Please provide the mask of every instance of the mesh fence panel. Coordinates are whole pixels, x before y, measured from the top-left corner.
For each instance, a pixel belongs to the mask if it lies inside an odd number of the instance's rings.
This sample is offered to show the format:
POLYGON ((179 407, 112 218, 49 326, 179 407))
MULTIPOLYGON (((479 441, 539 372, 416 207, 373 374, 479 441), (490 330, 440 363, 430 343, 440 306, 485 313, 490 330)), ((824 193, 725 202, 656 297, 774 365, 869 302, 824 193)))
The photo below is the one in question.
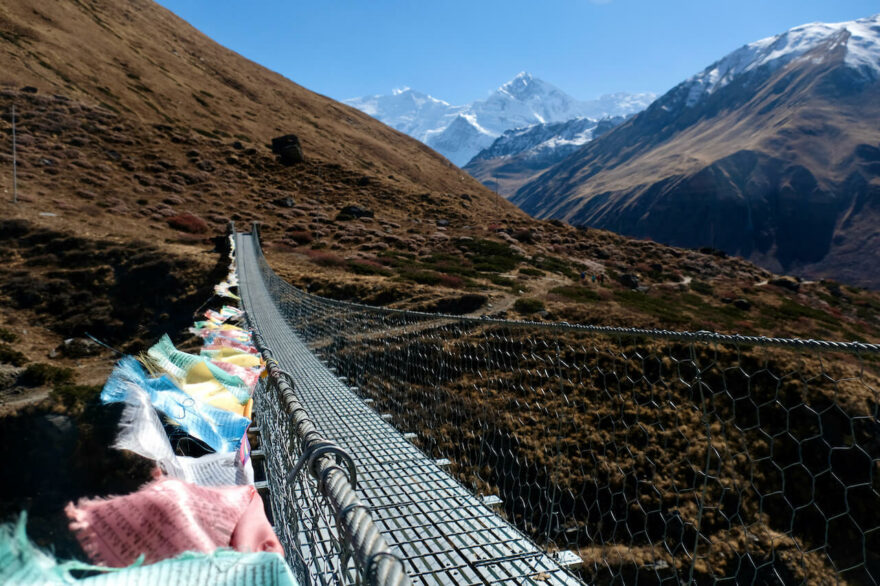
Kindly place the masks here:
POLYGON ((255 413, 257 413, 263 445, 272 447, 265 451, 266 476, 269 483, 270 500, 275 531, 284 546, 287 559, 301 585, 353 584, 358 582, 358 575, 353 559, 351 544, 340 536, 332 507, 317 485, 316 479, 308 474, 300 474, 288 479, 288 474, 302 454, 304 443, 291 427, 291 420, 275 387, 261 381, 255 393, 255 413))
POLYGON ((403 312, 329 300, 307 294, 278 279, 261 257, 261 270, 283 315, 305 341, 403 431, 416 433, 416 444, 431 457, 451 459, 453 473, 477 494, 501 497, 504 516, 549 551, 571 548, 582 558, 581 578, 592 583, 876 583, 880 577, 880 432, 878 405, 880 349, 877 345, 758 340, 737 337, 524 323, 403 312))

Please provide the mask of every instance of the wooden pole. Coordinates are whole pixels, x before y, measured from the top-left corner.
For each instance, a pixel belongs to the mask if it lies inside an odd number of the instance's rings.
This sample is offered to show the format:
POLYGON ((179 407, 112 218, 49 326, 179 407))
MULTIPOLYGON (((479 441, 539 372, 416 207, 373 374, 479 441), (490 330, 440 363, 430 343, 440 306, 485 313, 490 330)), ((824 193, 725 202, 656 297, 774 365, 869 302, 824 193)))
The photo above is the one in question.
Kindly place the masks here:
POLYGON ((15 103, 12 106, 12 143, 13 151, 13 203, 17 203, 17 160, 16 137, 16 126, 15 103))

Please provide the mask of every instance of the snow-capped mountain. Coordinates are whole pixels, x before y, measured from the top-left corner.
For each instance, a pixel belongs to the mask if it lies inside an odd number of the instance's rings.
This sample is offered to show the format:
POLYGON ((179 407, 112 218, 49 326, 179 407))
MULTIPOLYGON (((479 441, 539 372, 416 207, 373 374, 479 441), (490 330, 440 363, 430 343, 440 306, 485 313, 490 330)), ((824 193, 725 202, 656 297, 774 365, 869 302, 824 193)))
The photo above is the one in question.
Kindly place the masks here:
POLYGON ((449 126, 464 108, 463 106, 455 106, 426 94, 407 88, 393 90, 392 95, 380 95, 344 100, 347 104, 356 108, 392 127, 425 143, 430 133, 449 126))
POLYGON ((486 160, 499 157, 509 157, 525 153, 532 157, 538 157, 552 152, 556 155, 566 156, 595 137, 622 122, 625 117, 619 116, 614 118, 607 118, 600 121, 589 118, 577 118, 563 122, 545 123, 505 131, 491 146, 477 154, 471 161, 486 160))
POLYGON ((591 101, 577 100, 556 87, 525 72, 521 73, 500 87, 486 99, 460 106, 456 106, 411 89, 397 90, 391 95, 380 95, 346 100, 346 103, 427 144, 459 166, 466 164, 473 156, 490 145, 507 130, 540 124, 566 121, 577 118, 600 118, 630 114, 643 110, 656 96, 650 93, 629 94, 623 93, 610 94, 591 101))
MULTIPOLYGON (((753 73, 769 74, 821 46, 829 51, 839 44, 845 49, 844 63, 850 68, 876 80, 880 73, 880 14, 875 16, 853 21, 837 23, 811 23, 796 27, 784 33, 745 45, 684 82, 675 90, 677 97, 685 96, 684 105, 693 108, 700 100, 746 75, 753 73)), ((822 59, 822 55, 812 55, 811 59, 822 59)))
POLYGON ((590 118, 577 118, 563 122, 544 123, 506 131, 489 146, 473 157, 463 169, 502 196, 510 197, 522 186, 571 154, 582 146, 625 120, 622 116, 597 120, 590 118))
POLYGON ((532 215, 617 231, 623 234, 686 247, 710 246, 744 257, 777 272, 796 273, 812 278, 830 277, 863 286, 880 287, 880 127, 875 122, 880 119, 880 19, 879 15, 850 22, 807 24, 742 47, 676 86, 644 110, 602 137, 594 139, 520 188, 510 199, 532 215))

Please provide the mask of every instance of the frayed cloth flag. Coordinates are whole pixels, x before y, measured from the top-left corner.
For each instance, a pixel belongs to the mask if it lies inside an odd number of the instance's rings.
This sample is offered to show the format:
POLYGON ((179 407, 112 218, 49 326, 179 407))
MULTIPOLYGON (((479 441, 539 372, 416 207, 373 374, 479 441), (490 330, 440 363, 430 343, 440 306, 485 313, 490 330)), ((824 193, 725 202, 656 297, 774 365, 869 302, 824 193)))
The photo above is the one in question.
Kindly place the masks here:
POLYGON ((243 552, 267 551, 283 554, 283 550, 265 515, 262 502, 254 486, 204 487, 165 477, 152 482, 133 494, 105 499, 83 499, 66 507, 65 512, 70 520, 70 527, 90 559, 95 563, 112 567, 122 567, 133 564, 142 554, 147 565, 190 551, 209 553, 219 548, 230 547, 243 552))
POLYGON ((218 284, 214 286, 214 291, 216 295, 233 299, 240 300, 239 296, 231 291, 231 287, 238 285, 236 284, 234 285, 229 283, 227 280, 218 284))
POLYGON ((259 368, 249 369, 223 360, 217 359, 210 362, 227 372, 236 376, 243 380, 252 394, 262 370, 259 368))
POLYGON ((156 461, 160 468, 169 476, 203 486, 219 486, 253 484, 254 475, 246 439, 242 441, 239 450, 235 452, 220 452, 195 458, 175 454, 163 427, 146 391, 132 385, 127 394, 116 440, 114 444, 115 448, 131 451, 143 457, 156 461))
POLYGON ((148 356, 155 361, 159 367, 174 378, 179 380, 184 384, 194 384, 207 382, 214 379, 224 387, 242 404, 247 403, 250 398, 249 390, 242 380, 211 364, 204 357, 183 352, 176 349, 166 333, 160 340, 147 351, 148 356))
POLYGON ((250 422, 248 418, 240 414, 199 401, 177 387, 171 379, 166 376, 150 378, 134 357, 127 356, 120 360, 108 379, 101 393, 101 400, 105 403, 121 402, 125 401, 132 389, 140 388, 147 393, 153 406, 182 428, 186 433, 203 441, 217 452, 232 452, 237 450, 250 422))
POLYGON ((53 556, 38 549, 26 536, 26 514, 22 513, 17 525, 0 525, 0 583, 21 586, 48 586, 80 584, 86 586, 150 586, 160 584, 209 584, 213 586, 299 586, 283 558, 277 553, 264 552, 244 553, 227 550, 218 550, 210 554, 185 553, 177 557, 146 566, 137 562, 132 566, 117 569, 91 565, 75 561, 59 562, 53 556), (70 573, 76 570, 100 574, 78 579, 70 573))
POLYGON ((262 371, 262 363, 259 355, 255 354, 245 353, 233 348, 227 347, 219 347, 210 349, 201 349, 200 354, 213 360, 222 360, 222 361, 247 368, 257 367, 262 371))
POLYGON ((220 315, 228 319, 232 318, 239 319, 244 316, 244 311, 239 308, 233 306, 225 305, 220 309, 220 315))
POLYGON ((257 349, 253 346, 249 344, 245 344, 220 337, 217 337, 203 348, 206 350, 213 350, 225 347, 232 348, 244 353, 257 354, 257 349))

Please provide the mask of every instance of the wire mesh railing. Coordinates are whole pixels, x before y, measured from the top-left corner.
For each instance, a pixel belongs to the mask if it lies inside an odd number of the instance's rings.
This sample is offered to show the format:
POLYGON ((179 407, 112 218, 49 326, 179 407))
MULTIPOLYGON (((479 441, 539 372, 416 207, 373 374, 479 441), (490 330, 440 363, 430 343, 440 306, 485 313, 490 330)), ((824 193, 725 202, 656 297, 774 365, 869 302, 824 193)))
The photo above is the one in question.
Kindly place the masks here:
POLYGON ((259 414, 260 432, 265 446, 266 472, 275 527, 300 584, 369 584, 403 586, 409 584, 400 560, 393 556, 355 493, 357 475, 350 457, 342 449, 319 433, 296 397, 290 377, 281 369, 259 335, 255 333, 255 341, 267 360, 267 378, 255 394, 255 412, 259 414))
POLYGON ((877 404, 880 387, 880 345, 741 337, 707 333, 665 332, 458 317, 385 309, 318 298, 283 282, 260 257, 260 268, 279 311, 300 337, 401 429, 415 434, 414 442, 431 457, 451 459, 451 471, 476 494, 499 496, 503 515, 548 551, 571 549, 582 558, 581 577, 591 583, 877 583, 880 579, 880 427, 877 404))
MULTIPOLYGON (((262 287, 254 287, 253 276, 260 278, 261 272, 241 260, 237 268, 246 318, 253 335, 253 341, 266 363, 266 377, 259 382, 254 394, 257 429, 261 442, 259 453, 264 480, 258 483, 261 489, 268 489, 272 522, 299 584, 306 586, 361 584, 380 586, 408 586, 410 582, 399 557, 393 554, 356 492, 358 477, 354 461, 348 453, 319 430, 297 396, 294 378, 280 366, 273 353, 284 348, 272 348, 263 337, 264 328, 271 328, 279 315, 262 287)), ((230 233, 234 234, 234 224, 230 224, 230 233)))

